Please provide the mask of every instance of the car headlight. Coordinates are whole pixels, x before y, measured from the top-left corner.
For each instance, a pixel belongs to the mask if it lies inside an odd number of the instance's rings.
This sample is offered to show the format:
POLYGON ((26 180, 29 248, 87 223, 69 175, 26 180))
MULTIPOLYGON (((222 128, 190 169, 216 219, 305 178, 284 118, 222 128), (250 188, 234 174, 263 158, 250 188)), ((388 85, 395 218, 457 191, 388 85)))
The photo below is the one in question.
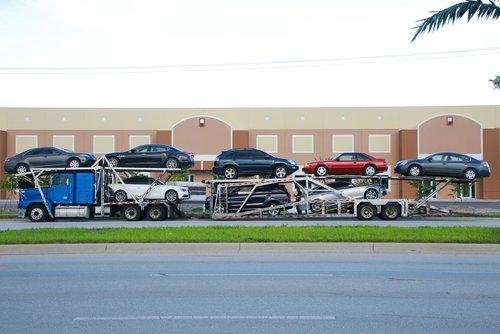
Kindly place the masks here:
POLYGON ((409 161, 407 160, 402 160, 404 161, 400 161, 395 165, 399 166, 400 165, 404 165, 409 161))
POLYGON ((296 165, 297 163, 293 160, 286 160, 292 165, 296 165))
POLYGON ((179 160, 185 161, 189 159, 188 156, 184 155, 181 155, 177 158, 179 158, 179 160))

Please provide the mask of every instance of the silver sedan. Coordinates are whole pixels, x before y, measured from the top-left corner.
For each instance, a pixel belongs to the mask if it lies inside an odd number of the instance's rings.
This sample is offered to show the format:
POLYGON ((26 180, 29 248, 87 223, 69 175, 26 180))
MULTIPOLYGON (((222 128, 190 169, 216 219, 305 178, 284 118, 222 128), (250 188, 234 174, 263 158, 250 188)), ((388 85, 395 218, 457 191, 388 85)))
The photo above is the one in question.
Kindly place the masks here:
MULTIPOLYGON (((349 182, 343 181, 335 181, 326 185, 335 190, 334 192, 325 188, 319 187, 309 192, 309 207, 312 212, 322 212, 323 202, 334 201, 338 199, 375 199, 383 197, 387 194, 386 188, 380 184, 371 184, 359 186, 349 182)), ((306 205, 305 203, 298 206, 299 211, 301 212, 306 210, 306 205)), ((327 210, 331 207, 336 207, 336 204, 333 203, 324 205, 327 210)))

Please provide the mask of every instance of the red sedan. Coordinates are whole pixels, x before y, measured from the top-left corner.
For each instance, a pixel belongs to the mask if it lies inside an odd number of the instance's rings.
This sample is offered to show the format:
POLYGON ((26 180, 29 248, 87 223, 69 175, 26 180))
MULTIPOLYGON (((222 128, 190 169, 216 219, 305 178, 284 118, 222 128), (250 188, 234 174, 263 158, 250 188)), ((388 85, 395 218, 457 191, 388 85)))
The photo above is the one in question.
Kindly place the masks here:
POLYGON ((361 153, 343 153, 329 160, 308 162, 302 170, 308 174, 315 174, 316 176, 337 175, 363 175, 372 176, 378 173, 383 172, 388 170, 388 166, 384 159, 378 159, 367 154, 361 153))

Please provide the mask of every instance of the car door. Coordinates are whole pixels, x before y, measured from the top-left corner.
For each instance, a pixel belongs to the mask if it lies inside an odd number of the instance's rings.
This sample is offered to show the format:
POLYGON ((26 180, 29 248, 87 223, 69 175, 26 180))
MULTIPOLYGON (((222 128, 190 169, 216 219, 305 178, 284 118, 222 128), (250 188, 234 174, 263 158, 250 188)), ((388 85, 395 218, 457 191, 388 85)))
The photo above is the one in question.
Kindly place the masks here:
POLYGON ((164 161, 166 161, 168 153, 170 150, 170 148, 165 146, 159 146, 153 145, 151 146, 150 146, 147 154, 148 158, 144 165, 146 167, 150 167, 154 168, 159 167, 164 167, 164 161))
POLYGON ((333 174, 338 175, 355 174, 356 168, 358 162, 357 161, 356 154, 354 153, 345 153, 338 156, 333 164, 333 174))
POLYGON ((449 168, 446 159, 446 155, 444 154, 435 154, 427 158, 427 160, 424 164, 424 173, 425 175, 434 176, 448 176, 449 174, 449 168))
POLYGON ((253 172, 257 174, 268 174, 272 173, 273 159, 273 157, 269 154, 265 152, 258 150, 252 150, 251 153, 252 153, 251 158, 250 167, 253 172))
MULTIPOLYGON (((243 187, 238 187, 228 193, 228 207, 230 212, 236 212, 244 202, 248 195, 251 191, 253 187, 254 186, 241 186, 243 187)), ((249 198, 248 204, 250 204, 250 202, 251 198, 249 198)), ((245 208, 248 206, 247 204, 245 208)))
POLYGON ((63 151, 53 148, 51 149, 47 149, 45 156, 45 163, 47 167, 65 167, 67 164, 67 155, 63 151))
POLYGON ((240 173, 249 173, 253 172, 253 156, 250 151, 244 150, 240 150, 242 151, 238 151, 234 152, 234 159, 238 167, 239 174, 240 173))
POLYGON ((467 167, 467 157, 464 156, 459 154, 448 154, 446 158, 449 174, 449 176, 461 177, 467 167))
POLYGON ((357 153, 356 156, 356 163, 354 164, 353 171, 356 175, 360 175, 363 174, 364 167, 370 162, 369 158, 365 155, 360 153, 357 153))
POLYGON ((70 176, 73 178, 72 175, 62 175, 54 174, 51 179, 51 185, 49 189, 48 198, 49 196, 50 201, 57 205, 58 204, 71 204, 72 200, 72 193, 71 195, 72 188, 70 185, 70 176))
POLYGON ((148 154, 149 145, 143 145, 132 149, 128 151, 125 157, 121 159, 122 165, 132 167, 143 167, 144 164, 148 162, 148 157, 147 152, 148 154))
POLYGON ((25 156, 25 160, 30 167, 47 167, 47 162, 46 158, 47 154, 50 150, 49 148, 37 148, 39 149, 34 149, 26 154, 25 156))

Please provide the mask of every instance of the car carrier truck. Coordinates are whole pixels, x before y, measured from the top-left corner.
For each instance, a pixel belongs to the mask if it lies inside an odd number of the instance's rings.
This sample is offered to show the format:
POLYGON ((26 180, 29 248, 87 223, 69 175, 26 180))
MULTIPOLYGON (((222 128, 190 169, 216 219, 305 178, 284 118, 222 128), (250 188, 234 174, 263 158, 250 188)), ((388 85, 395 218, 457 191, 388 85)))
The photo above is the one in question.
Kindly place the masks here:
POLYGON ((115 199, 108 186, 111 182, 123 183, 123 179, 120 173, 126 173, 131 171, 142 172, 153 172, 160 173, 158 179, 167 173, 172 173, 180 170, 174 169, 105 167, 96 163, 94 166, 85 168, 55 168, 33 169, 28 172, 17 176, 24 178, 29 186, 19 188, 19 216, 28 218, 35 223, 64 217, 71 218, 86 218, 112 216, 120 213, 123 218, 130 221, 139 220, 146 216, 150 219, 155 221, 173 217, 178 213, 177 202, 172 202, 167 199, 148 199, 148 195, 156 184, 150 184, 142 195, 129 198, 119 202, 115 199))

